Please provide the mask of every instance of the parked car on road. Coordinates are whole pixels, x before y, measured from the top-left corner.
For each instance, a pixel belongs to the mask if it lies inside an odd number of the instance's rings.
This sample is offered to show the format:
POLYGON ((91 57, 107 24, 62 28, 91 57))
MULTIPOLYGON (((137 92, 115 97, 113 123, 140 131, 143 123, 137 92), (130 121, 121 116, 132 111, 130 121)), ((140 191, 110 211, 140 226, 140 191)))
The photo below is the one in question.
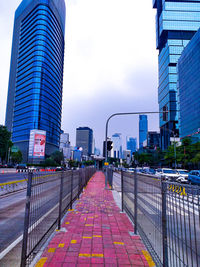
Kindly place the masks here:
POLYGON ((180 175, 179 176, 176 180, 177 182, 184 183, 188 183, 188 176, 189 172, 187 170, 181 169, 177 169, 174 171, 178 172, 176 173, 180 175))
POLYGON ((176 180, 179 176, 175 170, 168 168, 160 168, 162 169, 158 169, 156 173, 156 176, 164 180, 175 181, 176 181, 176 180))
POLYGON ((188 182, 192 184, 195 184, 200 185, 200 170, 193 170, 189 172, 188 178, 188 182))

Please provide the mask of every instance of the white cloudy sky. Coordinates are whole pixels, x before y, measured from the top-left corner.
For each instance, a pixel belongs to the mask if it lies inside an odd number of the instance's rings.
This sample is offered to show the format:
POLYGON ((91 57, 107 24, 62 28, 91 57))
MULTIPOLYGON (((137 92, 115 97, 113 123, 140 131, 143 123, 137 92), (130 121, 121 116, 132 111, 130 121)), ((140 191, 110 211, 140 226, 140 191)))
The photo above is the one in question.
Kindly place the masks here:
MULTIPOLYGON (((66 7, 65 60, 64 73, 62 129, 70 134, 70 138, 73 146, 75 139, 76 128, 80 126, 88 126, 93 129, 96 142, 96 146, 102 149, 102 144, 105 134, 105 125, 107 117, 113 113, 119 112, 154 111, 158 111, 157 96, 157 52, 155 48, 155 10, 152 9, 152 0, 66 0, 66 7)), ((10 0, 4 1, 0 0, 0 34, 1 38, 0 51, 0 124, 4 124, 5 116, 12 37, 14 13, 21 0, 10 0)), ((122 133, 123 139, 127 136, 138 136, 138 117, 129 116, 127 117, 115 118, 111 121, 109 129, 109 135, 118 132, 122 133)), ((158 117, 154 115, 149 116, 149 130, 158 130, 158 117)))

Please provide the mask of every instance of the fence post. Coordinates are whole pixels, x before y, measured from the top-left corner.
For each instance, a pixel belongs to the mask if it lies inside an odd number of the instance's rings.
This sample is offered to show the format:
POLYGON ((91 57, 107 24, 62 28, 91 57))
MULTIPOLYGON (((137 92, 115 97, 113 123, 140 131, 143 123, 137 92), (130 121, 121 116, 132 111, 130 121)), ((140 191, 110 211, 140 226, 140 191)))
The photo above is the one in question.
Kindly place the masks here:
POLYGON ((71 178, 71 189, 70 202, 70 209, 72 209, 73 193, 73 171, 72 169, 71 178))
POLYGON ((78 200, 80 198, 81 186, 81 170, 83 169, 79 169, 79 180, 78 193, 78 200))
POLYGON ((134 234, 137 234, 137 223, 138 207, 138 202, 137 204, 138 196, 138 185, 137 174, 135 170, 134 175, 134 234))
POLYGON ((61 177, 60 185, 60 189, 59 204, 59 210, 58 225, 58 230, 60 230, 61 226, 61 219, 62 207, 62 203, 63 189, 63 178, 64 174, 62 170, 61 176, 60 179, 61 177))
POLYGON ((122 213, 124 210, 124 181, 123 172, 121 169, 121 194, 122 194, 121 199, 122 203, 121 201, 122 213))
POLYGON ((167 238, 167 221, 166 204, 166 183, 163 181, 161 181, 162 195, 162 234, 163 252, 163 267, 168 267, 168 255, 167 238))
POLYGON ((32 182, 33 174, 32 172, 28 172, 28 178, 27 189, 26 202, 25 211, 24 226, 23 237, 22 246, 21 263, 21 267, 25 267, 26 265, 27 248, 28 238, 29 221, 30 219, 30 204, 31 200, 32 182))

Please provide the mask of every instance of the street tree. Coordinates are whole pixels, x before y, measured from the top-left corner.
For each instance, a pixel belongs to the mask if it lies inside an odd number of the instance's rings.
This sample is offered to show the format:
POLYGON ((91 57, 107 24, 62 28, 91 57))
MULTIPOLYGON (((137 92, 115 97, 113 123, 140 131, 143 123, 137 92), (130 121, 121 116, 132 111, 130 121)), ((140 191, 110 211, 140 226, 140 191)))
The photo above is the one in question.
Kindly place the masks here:
POLYGON ((11 138, 11 134, 7 129, 5 126, 0 125, 0 155, 1 161, 7 161, 8 157, 8 152, 9 150, 12 146, 13 145, 10 139, 11 138))

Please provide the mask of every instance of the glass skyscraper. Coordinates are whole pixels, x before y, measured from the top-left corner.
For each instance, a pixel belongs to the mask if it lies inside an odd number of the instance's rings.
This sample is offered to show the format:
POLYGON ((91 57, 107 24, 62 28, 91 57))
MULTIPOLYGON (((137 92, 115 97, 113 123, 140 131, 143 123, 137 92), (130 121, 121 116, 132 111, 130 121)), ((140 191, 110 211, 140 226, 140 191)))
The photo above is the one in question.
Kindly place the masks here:
POLYGON ((146 141, 147 141, 148 127, 148 122, 147 115, 139 115, 139 149, 142 149, 143 147, 143 142, 146 141))
POLYGON ((76 129, 76 147, 79 148, 81 147, 83 152, 83 155, 88 156, 90 156, 92 154, 93 140, 93 130, 88 127, 80 127, 76 129))
POLYGON ((182 52, 188 43, 200 26, 200 0, 153 0, 153 7, 157 9, 156 20, 156 26, 157 48, 159 51, 159 83, 158 92, 159 112, 168 111, 168 113, 160 114, 160 123, 161 145, 161 149, 166 149, 170 143, 170 135, 172 134, 179 133, 179 121, 177 91, 177 62, 182 52))
POLYGON ((193 138, 198 140, 200 137, 200 31, 199 29, 187 46, 184 50, 178 62, 178 87, 179 95, 180 117, 180 137, 183 138, 189 136, 193 138))
POLYGON ((46 131, 46 154, 50 154, 57 149, 59 149, 59 145, 61 121, 62 99, 63 72, 64 54, 65 15, 65 4, 64 0, 23 0, 15 12, 15 16, 12 48, 10 72, 7 103, 6 118, 6 125, 8 130, 12 132, 12 141, 22 151, 24 159, 27 160, 30 130, 37 129, 46 131))
POLYGON ((126 140, 127 150, 130 150, 131 152, 131 156, 137 149, 137 138, 131 137, 127 137, 126 140))

